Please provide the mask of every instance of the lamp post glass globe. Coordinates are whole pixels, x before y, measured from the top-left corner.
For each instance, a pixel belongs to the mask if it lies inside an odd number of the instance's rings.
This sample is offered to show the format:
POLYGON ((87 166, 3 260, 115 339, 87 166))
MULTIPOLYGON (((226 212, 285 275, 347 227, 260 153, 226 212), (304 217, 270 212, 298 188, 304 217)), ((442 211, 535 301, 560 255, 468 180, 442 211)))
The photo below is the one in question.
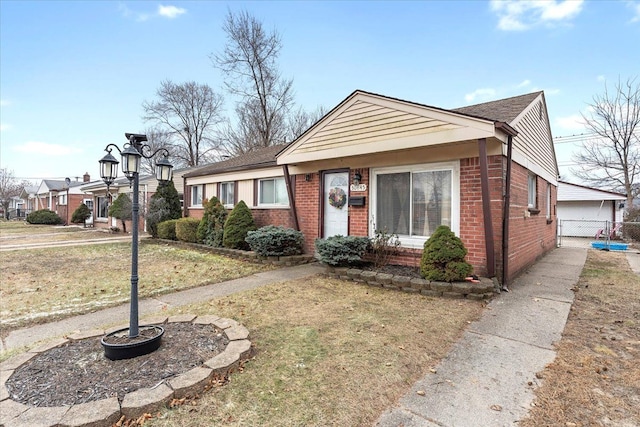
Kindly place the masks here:
POLYGON ((122 163, 122 168, 123 172, 127 177, 131 179, 133 175, 139 172, 141 158, 142 156, 136 148, 129 144, 121 153, 122 163))
POLYGON ((166 156, 156 162, 156 179, 162 184, 166 183, 172 179, 172 170, 173 166, 168 160, 166 156))
POLYGON ((119 161, 109 152, 99 161, 100 167, 100 175, 103 181, 108 185, 112 184, 117 177, 117 172, 119 161))

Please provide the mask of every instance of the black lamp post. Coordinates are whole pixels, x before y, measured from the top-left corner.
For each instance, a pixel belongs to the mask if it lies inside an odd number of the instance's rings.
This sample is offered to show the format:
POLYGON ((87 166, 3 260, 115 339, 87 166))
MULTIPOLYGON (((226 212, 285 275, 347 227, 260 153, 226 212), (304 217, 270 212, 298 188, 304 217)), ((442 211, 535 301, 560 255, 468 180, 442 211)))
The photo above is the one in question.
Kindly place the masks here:
MULTIPOLYGON (((171 180, 173 167, 167 158, 169 153, 164 147, 146 155, 145 150, 150 152, 152 148, 142 143, 148 140, 145 134, 124 133, 129 142, 124 145, 122 150, 114 144, 110 144, 104 149, 108 153, 99 161, 101 178, 107 185, 107 190, 117 177, 117 167, 119 163, 111 153, 113 147, 121 154, 123 172, 133 186, 132 203, 132 251, 131 274, 131 294, 130 309, 129 338, 135 338, 139 335, 138 312, 138 245, 139 223, 139 179, 140 161, 142 157, 149 159, 154 157, 157 153, 163 152, 164 158, 156 162, 156 177, 161 185, 171 180)), ((123 358, 127 357, 111 357, 107 354, 108 358, 123 358)), ((130 357, 146 353, 140 353, 130 357)))

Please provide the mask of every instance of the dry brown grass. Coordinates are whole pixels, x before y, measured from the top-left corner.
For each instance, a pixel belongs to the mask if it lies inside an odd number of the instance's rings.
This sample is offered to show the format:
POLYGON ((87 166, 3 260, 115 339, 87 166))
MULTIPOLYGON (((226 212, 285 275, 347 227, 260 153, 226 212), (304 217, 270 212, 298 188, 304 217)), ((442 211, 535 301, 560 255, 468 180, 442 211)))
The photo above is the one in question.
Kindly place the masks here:
POLYGON ((21 221, 0 221, 0 249, 10 245, 52 242, 101 239, 112 237, 122 237, 127 234, 113 234, 109 233, 105 230, 93 229, 75 225, 67 226, 34 225, 21 221))
POLYGON ((465 300, 435 299, 423 296, 390 291, 322 277, 310 279, 276 284, 180 309, 180 313, 213 314, 236 319, 249 328, 256 351, 255 357, 246 364, 243 372, 232 374, 229 384, 205 393, 195 404, 164 412, 149 425, 155 426, 192 426, 215 425, 242 426, 370 426, 384 410, 390 406, 447 353, 469 322, 477 318, 484 304, 465 300))
MULTIPOLYGON (((129 300, 131 247, 130 243, 111 243, 106 244, 57 248, 35 249, 2 253, 0 296, 2 303, 0 313, 0 324, 3 335, 8 329, 51 320, 119 304, 129 300)), ((272 268, 215 255, 158 244, 147 244, 141 243, 139 255, 139 294, 141 298, 223 281, 245 276, 272 268)))
POLYGON ((519 424, 524 427, 557 426, 616 426, 623 427, 640 425, 640 316, 640 277, 630 270, 625 255, 621 253, 590 250, 580 280, 575 302, 558 349, 557 359, 542 372, 543 386, 537 390, 535 405, 529 417, 519 424))

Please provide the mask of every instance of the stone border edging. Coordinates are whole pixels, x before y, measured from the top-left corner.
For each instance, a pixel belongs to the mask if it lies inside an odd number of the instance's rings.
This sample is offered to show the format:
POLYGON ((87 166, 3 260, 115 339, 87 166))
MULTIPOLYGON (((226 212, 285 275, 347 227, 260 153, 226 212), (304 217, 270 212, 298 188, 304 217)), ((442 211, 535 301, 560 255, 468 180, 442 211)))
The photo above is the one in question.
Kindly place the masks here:
POLYGON ((115 397, 75 405, 58 407, 33 407, 12 400, 5 384, 16 369, 38 354, 72 341, 95 337, 108 333, 108 330, 94 330, 81 332, 69 335, 65 338, 59 338, 8 359, 0 364, 0 425, 7 427, 27 426, 58 427, 90 427, 111 426, 124 416, 130 419, 139 417, 145 413, 156 412, 174 399, 192 396, 204 390, 212 380, 223 377, 237 370, 242 362, 250 357, 252 350, 248 329, 234 320, 213 315, 196 316, 192 315, 178 315, 167 317, 155 317, 144 324, 160 324, 184 322, 195 324, 211 324, 222 330, 229 340, 225 350, 207 361, 203 365, 182 373, 151 388, 143 388, 126 394, 121 402, 115 397))
POLYGON ((444 282, 430 281, 420 278, 414 278, 407 276, 403 276, 345 267, 339 267, 325 266, 327 276, 344 280, 348 280, 373 286, 393 290, 397 290, 410 293, 419 293, 427 296, 453 298, 465 298, 475 300, 485 300, 493 297, 496 284, 492 279, 486 278, 480 278, 480 283, 464 282, 444 282))

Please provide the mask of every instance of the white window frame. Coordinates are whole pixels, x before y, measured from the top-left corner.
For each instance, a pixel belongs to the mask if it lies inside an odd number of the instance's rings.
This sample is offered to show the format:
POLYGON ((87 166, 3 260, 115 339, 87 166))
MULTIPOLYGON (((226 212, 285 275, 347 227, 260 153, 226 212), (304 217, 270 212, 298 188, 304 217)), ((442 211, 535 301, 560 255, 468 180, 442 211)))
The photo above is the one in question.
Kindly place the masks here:
POLYGON ((203 192, 204 186, 201 184, 197 185, 192 185, 191 188, 191 207, 202 207, 203 199, 203 192))
POLYGON ((537 209, 537 175, 529 173, 528 176, 528 209, 537 209))
POLYGON ((547 182, 546 197, 546 216, 547 220, 551 220, 551 200, 552 202, 551 193, 551 184, 547 182))
POLYGON ((59 194, 58 197, 58 205, 61 206, 66 206, 67 204, 67 194, 59 194))
POLYGON ((234 208, 236 186, 234 181, 226 181, 219 184, 219 193, 218 198, 223 206, 226 208, 234 208), (229 194, 228 193, 228 188, 230 185, 233 189, 233 198, 230 204, 227 199, 229 194), (223 196, 224 193, 224 198, 223 196))
POLYGON ((289 202, 288 191, 286 194, 287 202, 283 204, 284 203, 276 203, 274 199, 273 203, 261 203, 262 195, 262 182, 269 181, 274 181, 274 191, 276 187, 276 181, 282 181, 285 186, 286 191, 286 183, 284 177, 273 177, 271 178, 264 178, 258 180, 258 192, 257 205, 260 207, 279 207, 283 208, 285 207, 289 207, 289 202))
MULTIPOLYGON (((404 173, 406 172, 413 173, 443 171, 451 171, 451 224, 450 228, 455 234, 459 236, 460 228, 460 165, 458 160, 453 162, 447 162, 431 163, 392 167, 375 168, 370 170, 371 180, 369 196, 370 200, 369 209, 369 219, 370 223, 369 232, 370 237, 375 237, 376 226, 375 217, 377 210, 377 202, 376 198, 378 181, 378 175, 393 173, 404 173)), ((423 248, 425 242, 431 236, 416 236, 398 235, 402 247, 411 248, 423 248)), ((411 219, 413 214, 411 211, 411 219)))

